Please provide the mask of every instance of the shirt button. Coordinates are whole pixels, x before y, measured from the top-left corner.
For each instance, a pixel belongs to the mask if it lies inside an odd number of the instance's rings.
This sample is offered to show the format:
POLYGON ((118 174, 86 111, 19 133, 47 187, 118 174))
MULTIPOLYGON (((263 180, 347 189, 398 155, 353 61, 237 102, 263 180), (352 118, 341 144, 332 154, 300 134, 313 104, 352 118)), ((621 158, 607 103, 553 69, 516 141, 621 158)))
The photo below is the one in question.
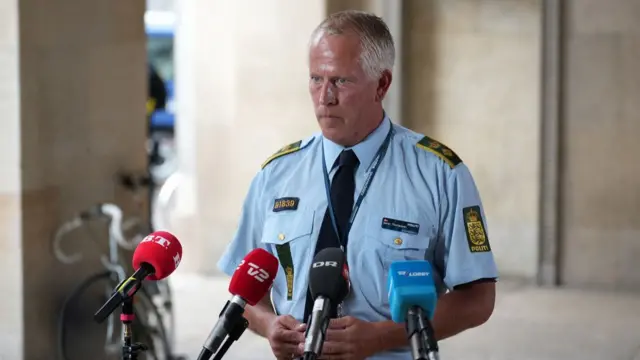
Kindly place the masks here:
POLYGON ((397 245, 402 245, 403 241, 401 238, 395 238, 394 240, 394 244, 397 245))
POLYGON ((282 233, 281 232, 278 236, 278 238, 281 242, 282 241, 285 239, 285 235, 282 233))

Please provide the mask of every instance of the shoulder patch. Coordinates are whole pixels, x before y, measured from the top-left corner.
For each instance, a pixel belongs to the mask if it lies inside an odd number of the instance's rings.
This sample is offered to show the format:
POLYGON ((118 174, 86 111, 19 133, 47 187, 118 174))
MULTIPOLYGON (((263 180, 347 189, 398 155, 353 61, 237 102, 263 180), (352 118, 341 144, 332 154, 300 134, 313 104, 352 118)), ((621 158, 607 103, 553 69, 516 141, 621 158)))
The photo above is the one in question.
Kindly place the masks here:
POLYGON ((453 168, 463 161, 450 148, 443 144, 426 136, 425 136, 415 145, 419 148, 430 152, 441 158, 443 160, 452 168, 453 168))
POLYGON ((480 208, 479 206, 472 206, 470 207, 466 207, 462 209, 469 249, 472 252, 490 252, 491 250, 480 208))
POLYGON ((261 166, 263 170, 269 163, 278 158, 298 151, 302 149, 312 142, 313 140, 312 138, 310 141, 306 141, 300 140, 296 142, 290 144, 282 148, 277 151, 267 159, 265 161, 261 166))

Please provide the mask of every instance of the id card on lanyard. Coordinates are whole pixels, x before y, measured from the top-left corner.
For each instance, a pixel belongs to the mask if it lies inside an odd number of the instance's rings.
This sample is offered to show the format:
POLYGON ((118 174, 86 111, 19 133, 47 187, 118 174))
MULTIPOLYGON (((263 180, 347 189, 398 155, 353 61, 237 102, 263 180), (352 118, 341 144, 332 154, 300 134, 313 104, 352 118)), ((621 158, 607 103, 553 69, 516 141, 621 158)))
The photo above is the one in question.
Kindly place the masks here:
POLYGON ((392 123, 386 137, 377 152, 372 163, 369 173, 363 185, 361 192, 356 200, 350 217, 343 234, 339 234, 334 210, 331 199, 330 182, 325 160, 324 146, 322 149, 322 161, 321 163, 323 171, 326 194, 329 212, 333 229, 339 241, 341 250, 346 253, 346 240, 356 215, 370 187, 372 181, 379 167, 379 166, 387 151, 394 132, 393 125, 392 123))

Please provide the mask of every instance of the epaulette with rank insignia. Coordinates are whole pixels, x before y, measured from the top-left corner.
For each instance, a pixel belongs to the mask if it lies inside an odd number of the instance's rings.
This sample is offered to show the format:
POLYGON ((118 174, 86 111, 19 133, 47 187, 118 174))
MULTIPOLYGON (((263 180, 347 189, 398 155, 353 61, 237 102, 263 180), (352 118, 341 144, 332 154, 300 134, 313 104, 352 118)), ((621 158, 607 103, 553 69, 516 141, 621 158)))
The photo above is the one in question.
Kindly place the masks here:
POLYGON ((309 140, 311 141, 306 141, 300 140, 296 142, 290 144, 282 148, 277 151, 266 160, 260 167, 264 169, 269 163, 278 158, 298 151, 305 147, 313 141, 313 139, 309 140))
POLYGON ((419 148, 430 152, 441 158, 444 161, 452 168, 462 162, 455 152, 453 152, 450 148, 443 144, 426 136, 425 136, 415 145, 419 148))

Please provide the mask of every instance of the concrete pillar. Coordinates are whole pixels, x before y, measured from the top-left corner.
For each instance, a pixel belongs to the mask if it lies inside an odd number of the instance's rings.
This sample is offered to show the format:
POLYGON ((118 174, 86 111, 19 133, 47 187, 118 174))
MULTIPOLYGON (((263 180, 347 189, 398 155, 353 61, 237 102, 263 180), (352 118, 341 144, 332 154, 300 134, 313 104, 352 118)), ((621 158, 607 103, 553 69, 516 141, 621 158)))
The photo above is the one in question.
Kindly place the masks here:
POLYGON ((201 1, 177 1, 176 60, 177 144, 185 181, 178 194, 178 205, 173 213, 176 234, 183 239, 185 258, 181 271, 215 272, 215 263, 234 233, 239 216, 240 208, 250 181, 266 158, 281 147, 309 135, 318 129, 308 91, 307 45, 312 29, 326 16, 326 1, 315 0, 311 1, 284 0, 278 1, 201 1))
MULTIPOLYGON (((56 352, 57 330, 56 325, 62 300, 81 278, 99 269, 98 255, 106 248, 105 226, 95 226, 92 231, 80 231, 66 242, 68 249, 84 251, 85 257, 81 264, 69 266, 60 265, 51 254, 50 238, 56 227, 75 213, 100 201, 118 202, 130 216, 136 210, 144 217, 144 208, 135 210, 131 196, 119 189, 114 176, 120 170, 143 172, 146 166, 145 143, 146 128, 145 111, 146 89, 145 41, 143 24, 144 2, 135 2, 66 0, 53 2, 29 0, 0 0, 0 113, 3 119, 0 123, 0 234, 1 238, 0 271, 4 276, 0 311, 0 359, 52 359, 56 352)), ((91 316, 101 303, 88 301, 77 309, 74 348, 86 358, 100 350, 105 328, 94 323, 91 316)))
POLYGON ((436 138, 454 149, 472 171, 485 206, 490 237, 501 274, 534 279, 538 273, 539 181, 539 151, 540 7, 540 1, 528 0, 494 1, 486 0, 410 0, 403 2, 406 39, 403 44, 405 57, 405 122, 408 127, 436 138))
POLYGON ((24 250, 22 246, 21 182, 20 165, 21 161, 20 150, 20 80, 18 71, 20 60, 19 54, 18 7, 18 0, 1 0, 0 5, 0 58, 0 113, 2 117, 0 124, 0 167, 2 171, 0 178, 0 233, 2 237, 0 244, 0 272, 3 276, 3 294, 0 310, 0 358, 15 359, 22 359, 24 334, 23 313, 23 290, 22 255, 24 250))
POLYGON ((560 215, 561 179, 562 171, 560 147, 561 149, 562 89, 564 36, 563 27, 564 22, 562 1, 558 0, 543 0, 542 5, 542 10, 541 87, 541 98, 540 117, 541 125, 540 169, 541 175, 540 182, 540 249, 538 279, 539 285, 554 286, 559 284, 560 244, 561 223, 560 215))
POLYGON ((562 231, 563 240, 562 249, 561 280, 564 284, 583 287, 588 286, 612 289, 638 290, 640 286, 640 266, 638 260, 640 253, 640 206, 640 162, 638 158, 638 135, 640 131, 640 74, 638 66, 640 60, 640 2, 633 0, 617 0, 604 3, 597 0, 566 0, 566 61, 563 134, 562 231))

